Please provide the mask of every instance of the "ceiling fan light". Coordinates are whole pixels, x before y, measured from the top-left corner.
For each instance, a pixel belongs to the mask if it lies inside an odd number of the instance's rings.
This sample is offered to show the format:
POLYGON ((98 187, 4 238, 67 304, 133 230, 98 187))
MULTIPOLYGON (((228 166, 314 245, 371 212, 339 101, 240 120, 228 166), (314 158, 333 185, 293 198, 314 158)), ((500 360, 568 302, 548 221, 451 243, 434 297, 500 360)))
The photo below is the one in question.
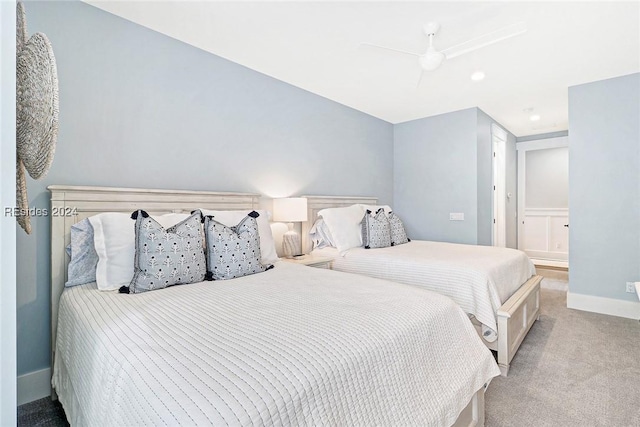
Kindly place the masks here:
POLYGON ((445 58, 444 54, 439 52, 433 51, 431 52, 427 52, 426 54, 419 57, 419 62, 421 67, 426 71, 432 71, 438 68, 441 64, 445 58))
POLYGON ((471 76, 471 80, 476 81, 480 81, 484 79, 485 78, 485 74, 483 71, 477 70, 479 71, 475 71, 471 76))

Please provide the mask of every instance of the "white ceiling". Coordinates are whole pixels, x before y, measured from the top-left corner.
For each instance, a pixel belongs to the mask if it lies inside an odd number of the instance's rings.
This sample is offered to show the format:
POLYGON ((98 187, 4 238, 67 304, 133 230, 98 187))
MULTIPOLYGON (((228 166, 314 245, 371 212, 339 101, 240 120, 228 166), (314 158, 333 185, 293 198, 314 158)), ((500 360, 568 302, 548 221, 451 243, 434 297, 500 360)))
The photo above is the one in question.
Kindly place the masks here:
POLYGON ((640 71, 640 2, 373 2, 267 2, 113 1, 101 2, 89 1, 95 6, 260 72, 392 123, 396 123, 477 106, 518 136, 566 130, 568 126, 568 87, 640 71), (525 21, 528 31, 524 34, 444 62, 440 68, 425 75, 416 89, 420 71, 416 58, 359 45, 364 41, 410 51, 425 51, 428 44, 421 27, 430 20, 442 24, 433 44, 440 50, 518 21, 525 21), (471 82, 470 75, 479 68, 487 77, 481 82, 471 82), (530 114, 540 114, 541 121, 529 121, 530 114))

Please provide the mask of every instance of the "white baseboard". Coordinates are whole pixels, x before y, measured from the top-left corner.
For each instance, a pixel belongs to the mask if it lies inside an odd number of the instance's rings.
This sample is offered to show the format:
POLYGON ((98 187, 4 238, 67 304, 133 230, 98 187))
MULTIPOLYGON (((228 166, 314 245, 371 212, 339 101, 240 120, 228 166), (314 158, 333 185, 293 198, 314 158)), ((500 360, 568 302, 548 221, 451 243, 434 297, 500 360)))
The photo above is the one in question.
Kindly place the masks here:
POLYGON ((51 368, 47 368, 38 371, 34 371, 17 377, 17 404, 20 405, 34 401, 51 395, 51 368))
POLYGON ((640 302, 629 301, 589 295, 567 292, 567 307, 569 308, 626 318, 635 319, 640 319, 640 302))

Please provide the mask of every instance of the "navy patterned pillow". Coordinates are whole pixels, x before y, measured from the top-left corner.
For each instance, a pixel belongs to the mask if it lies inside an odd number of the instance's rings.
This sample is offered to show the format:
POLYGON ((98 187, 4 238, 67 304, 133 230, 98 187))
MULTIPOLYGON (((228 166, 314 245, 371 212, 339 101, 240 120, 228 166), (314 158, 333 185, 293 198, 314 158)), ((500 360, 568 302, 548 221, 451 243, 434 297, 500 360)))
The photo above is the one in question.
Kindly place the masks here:
POLYGON ((394 212, 390 212, 388 218, 390 226, 391 238, 391 245, 394 246, 410 242, 410 240, 407 235, 402 221, 394 212))
POLYGON ((366 249, 377 248, 382 248, 391 246, 391 242, 390 225, 383 208, 380 208, 374 216, 370 210, 367 210, 361 222, 362 236, 363 244, 366 249))
POLYGON ((261 260, 261 253, 257 219, 260 215, 253 210, 235 226, 229 227, 216 221, 213 216, 205 216, 205 234, 207 258, 207 280, 225 280, 244 276, 265 271, 273 267, 273 265, 262 265, 261 260))
POLYGON ((139 293, 162 288, 178 284, 186 284, 204 281, 206 272, 206 262, 202 243, 203 239, 201 226, 202 216, 201 211, 194 211, 191 216, 166 230, 143 210, 138 210, 132 214, 132 219, 136 219, 135 228, 135 248, 134 275, 129 287, 122 287, 119 292, 126 293, 139 293))

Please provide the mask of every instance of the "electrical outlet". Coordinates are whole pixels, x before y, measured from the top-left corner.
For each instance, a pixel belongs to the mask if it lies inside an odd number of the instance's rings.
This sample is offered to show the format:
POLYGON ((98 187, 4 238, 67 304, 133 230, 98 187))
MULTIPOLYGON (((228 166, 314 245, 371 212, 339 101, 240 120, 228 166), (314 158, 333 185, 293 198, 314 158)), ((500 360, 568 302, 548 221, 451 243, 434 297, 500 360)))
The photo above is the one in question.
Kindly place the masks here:
POLYGON ((464 213, 450 213, 450 221, 464 221, 464 213))
POLYGON ((636 293, 635 286, 635 282, 626 282, 626 292, 629 293, 636 293))

